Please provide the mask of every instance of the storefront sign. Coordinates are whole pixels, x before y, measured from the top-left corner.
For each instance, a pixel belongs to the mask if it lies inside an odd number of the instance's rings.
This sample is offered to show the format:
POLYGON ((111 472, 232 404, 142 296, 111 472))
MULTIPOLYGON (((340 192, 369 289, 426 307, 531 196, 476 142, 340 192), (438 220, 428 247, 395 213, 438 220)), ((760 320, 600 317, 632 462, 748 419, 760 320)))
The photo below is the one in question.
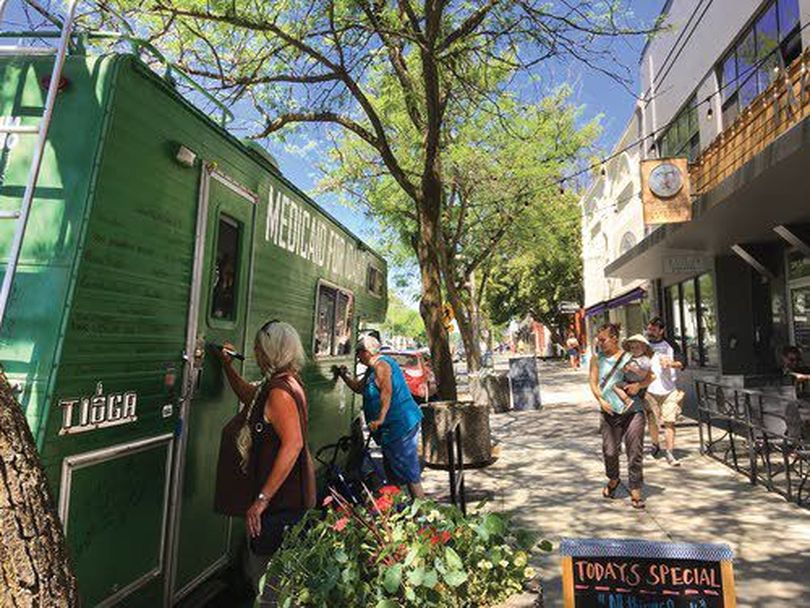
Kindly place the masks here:
POLYGON ((73 434, 124 424, 137 421, 137 394, 132 391, 104 395, 102 382, 97 382, 95 395, 64 399, 58 401, 63 413, 63 421, 60 435, 73 434))
POLYGON ((559 304, 558 310, 559 314, 575 314, 581 310, 581 306, 575 302, 564 301, 559 304))
POLYGON ((731 549, 725 545, 655 542, 635 540, 578 540, 564 539, 561 544, 564 608, 736 608, 731 549))
POLYGON ((641 161, 642 200, 645 224, 661 224, 686 222, 691 220, 691 196, 688 167, 688 161, 684 158, 656 159, 641 161))
POLYGON ((707 258, 701 255, 679 255, 677 256, 671 256, 663 259, 663 274, 668 275, 695 274, 700 274, 709 270, 709 262, 707 258))

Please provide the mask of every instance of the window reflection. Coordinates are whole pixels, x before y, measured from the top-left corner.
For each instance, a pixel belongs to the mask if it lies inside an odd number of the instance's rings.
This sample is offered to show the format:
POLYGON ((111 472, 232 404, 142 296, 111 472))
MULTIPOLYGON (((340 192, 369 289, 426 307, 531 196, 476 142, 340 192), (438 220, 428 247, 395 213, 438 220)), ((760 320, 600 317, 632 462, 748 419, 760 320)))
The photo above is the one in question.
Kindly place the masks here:
POLYGON ((700 296, 700 318, 702 337, 702 364, 713 366, 719 364, 717 340, 717 326, 715 310, 715 294, 714 281, 712 275, 708 274, 704 274, 698 278, 698 288, 700 296))
POLYGON ((700 357, 698 333, 698 315, 695 285, 693 281, 687 281, 682 286, 683 308, 683 331, 689 365, 700 365, 700 357))
POLYGON ((219 220, 217 241, 216 258, 212 283, 211 316, 216 319, 234 320, 235 316, 237 277, 237 269, 239 246, 239 223, 226 215, 221 215, 219 220))
POLYGON ((718 66, 718 78, 722 89, 723 119, 724 127, 728 127, 736 118, 743 109, 747 106, 772 83, 776 75, 775 68, 788 66, 801 55, 802 47, 798 0, 771 0, 752 26, 741 35, 735 47, 722 60, 718 66))
POLYGON ((352 345, 352 331, 354 323, 354 297, 352 293, 323 284, 319 286, 317 306, 313 352, 315 356, 344 356, 351 353, 352 345))

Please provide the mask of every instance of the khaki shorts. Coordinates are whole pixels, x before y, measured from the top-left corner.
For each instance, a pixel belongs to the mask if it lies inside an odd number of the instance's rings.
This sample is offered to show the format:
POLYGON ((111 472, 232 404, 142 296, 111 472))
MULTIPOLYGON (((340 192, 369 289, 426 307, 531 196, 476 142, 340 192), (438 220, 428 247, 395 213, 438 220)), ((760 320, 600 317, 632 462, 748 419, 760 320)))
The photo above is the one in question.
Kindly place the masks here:
POLYGON ((683 391, 679 390, 675 390, 665 395, 654 395, 648 392, 646 396, 647 411, 653 414, 658 424, 672 424, 676 423, 682 412, 682 402, 685 395, 683 391))

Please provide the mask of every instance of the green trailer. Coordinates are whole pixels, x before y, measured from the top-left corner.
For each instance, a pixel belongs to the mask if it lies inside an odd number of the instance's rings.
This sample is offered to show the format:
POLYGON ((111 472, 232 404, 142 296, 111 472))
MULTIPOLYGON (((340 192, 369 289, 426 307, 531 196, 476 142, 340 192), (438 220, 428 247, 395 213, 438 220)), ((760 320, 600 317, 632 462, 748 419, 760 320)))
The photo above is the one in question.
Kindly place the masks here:
MULTIPOLYGON (((313 449, 348 432, 360 413, 348 389, 332 380, 330 366, 353 363, 351 347, 362 324, 383 320, 387 302, 385 261, 287 180, 267 153, 230 135, 133 55, 67 56, 58 85, 17 266, 11 258, 16 221, 0 221, 0 253, 14 276, 0 334, 0 358, 12 383, 16 385, 64 523, 84 606, 167 606, 197 601, 203 587, 237 559, 245 534, 241 523, 213 513, 213 486, 221 427, 240 407, 205 343, 230 341, 248 355, 243 375, 259 378, 252 354, 252 334, 269 318, 285 319, 298 329, 309 353, 304 377, 310 401, 313 449)), ((0 62, 0 99, 4 129, 0 139, 0 216, 15 218, 36 151, 35 125, 41 117, 54 59, 11 55, 0 62)))

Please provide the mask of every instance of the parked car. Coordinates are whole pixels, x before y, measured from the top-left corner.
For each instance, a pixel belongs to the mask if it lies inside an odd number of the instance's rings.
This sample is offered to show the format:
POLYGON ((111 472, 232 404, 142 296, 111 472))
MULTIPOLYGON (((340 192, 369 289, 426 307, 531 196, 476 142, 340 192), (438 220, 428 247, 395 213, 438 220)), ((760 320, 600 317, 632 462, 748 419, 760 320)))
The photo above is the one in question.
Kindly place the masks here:
POLYGON ((389 350, 385 354, 393 358, 402 369, 409 389, 411 393, 417 401, 427 401, 436 394, 437 388, 436 379, 430 364, 429 355, 423 351, 403 350, 399 351, 389 350))

